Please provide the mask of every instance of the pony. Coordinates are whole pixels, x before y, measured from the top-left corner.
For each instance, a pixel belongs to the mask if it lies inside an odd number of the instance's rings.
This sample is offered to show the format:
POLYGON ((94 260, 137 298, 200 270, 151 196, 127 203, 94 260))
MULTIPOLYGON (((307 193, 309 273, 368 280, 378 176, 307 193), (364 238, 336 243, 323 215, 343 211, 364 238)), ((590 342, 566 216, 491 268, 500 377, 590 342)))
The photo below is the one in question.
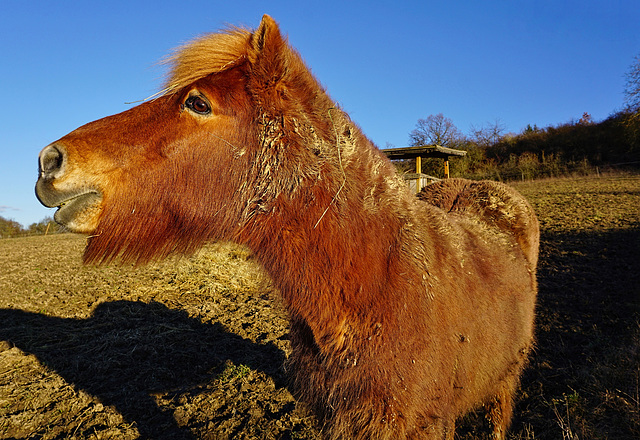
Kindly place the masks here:
POLYGON ((89 234, 83 258, 86 263, 122 262, 140 264, 168 256, 191 254, 208 241, 230 240, 247 245, 277 285, 290 318, 291 354, 287 364, 293 394, 315 412, 325 439, 453 439, 456 419, 481 406, 486 407, 495 440, 504 438, 512 416, 514 394, 533 345, 539 226, 530 204, 513 189, 498 183, 450 179, 427 187, 417 198, 402 183, 390 161, 331 99, 269 16, 265 15, 257 29, 231 28, 196 39, 168 55, 169 71, 164 89, 158 96, 123 112, 84 125, 41 150, 36 195, 45 206, 58 208, 54 219, 72 231, 89 234))

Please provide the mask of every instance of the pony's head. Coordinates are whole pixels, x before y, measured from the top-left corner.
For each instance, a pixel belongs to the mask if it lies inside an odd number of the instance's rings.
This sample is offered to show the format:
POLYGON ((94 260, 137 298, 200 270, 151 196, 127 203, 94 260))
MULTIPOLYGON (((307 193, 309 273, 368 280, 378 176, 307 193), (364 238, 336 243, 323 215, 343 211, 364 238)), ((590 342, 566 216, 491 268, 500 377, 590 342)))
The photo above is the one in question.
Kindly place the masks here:
POLYGON ((158 97, 122 113, 92 122, 79 128, 43 149, 39 158, 39 176, 35 193, 45 206, 58 208, 54 219, 74 232, 90 234, 84 261, 103 262, 118 257, 126 261, 143 262, 170 254, 191 252, 210 239, 234 239, 250 221, 272 209, 274 201, 282 194, 295 192, 301 181, 319 173, 319 145, 336 131, 326 120, 333 105, 294 50, 290 48, 272 18, 265 16, 256 32, 239 29, 208 35, 178 49, 167 59, 171 67, 166 86, 158 97))

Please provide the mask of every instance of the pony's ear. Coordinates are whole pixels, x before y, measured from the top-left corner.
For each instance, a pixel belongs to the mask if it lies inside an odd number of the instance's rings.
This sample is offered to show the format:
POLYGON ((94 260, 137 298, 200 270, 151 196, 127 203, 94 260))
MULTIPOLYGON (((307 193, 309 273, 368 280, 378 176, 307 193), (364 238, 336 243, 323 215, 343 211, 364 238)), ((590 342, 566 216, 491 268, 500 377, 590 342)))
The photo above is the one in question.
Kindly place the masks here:
POLYGON ((266 47, 268 47, 272 42, 277 44, 282 41, 278 25, 273 18, 265 14, 262 18, 261 22, 257 30, 253 34, 251 40, 251 48, 257 53, 262 53, 266 47))
MULTIPOLYGON (((281 68, 282 60, 282 52, 286 47, 286 43, 281 34, 277 23, 270 16, 265 14, 262 19, 258 28, 252 35, 249 42, 248 52, 247 54, 249 62, 255 66, 262 66, 265 72, 274 69, 281 68)), ((273 74, 277 72, 269 72, 273 74)))

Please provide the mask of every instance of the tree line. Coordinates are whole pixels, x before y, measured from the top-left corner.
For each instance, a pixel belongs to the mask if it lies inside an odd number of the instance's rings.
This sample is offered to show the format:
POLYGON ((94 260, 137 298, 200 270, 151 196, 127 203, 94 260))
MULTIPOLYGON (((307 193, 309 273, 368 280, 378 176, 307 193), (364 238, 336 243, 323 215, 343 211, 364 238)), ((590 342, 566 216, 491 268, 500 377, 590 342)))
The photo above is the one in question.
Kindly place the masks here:
POLYGON ((26 228, 25 228, 18 222, 0 216, 0 238, 11 238, 30 235, 38 235, 51 234, 60 232, 64 229, 59 225, 50 217, 46 217, 39 222, 33 223, 26 228))
MULTIPOLYGON (((468 153, 465 157, 452 159, 450 163, 451 177, 465 177, 475 179, 514 180, 591 174, 604 169, 640 169, 640 116, 640 110, 635 112, 621 111, 600 122, 594 122, 586 112, 580 120, 543 128, 528 125, 520 134, 504 134, 504 128, 499 121, 472 128, 469 135, 462 134, 450 119, 438 114, 420 120, 410 135, 411 145, 435 145, 464 150, 468 153)), ((442 159, 423 159, 422 166, 423 173, 438 177, 443 177, 442 159)), ((414 161, 404 161, 397 164, 399 170, 413 172, 414 161)))
MULTIPOLYGON (((467 151, 466 157, 453 159, 450 164, 451 176, 478 179, 512 180, 594 173, 606 168, 623 169, 640 169, 640 55, 637 55, 626 76, 624 109, 613 114, 603 121, 596 122, 586 111, 579 120, 541 128, 529 125, 518 134, 507 133, 503 124, 498 120, 478 127, 472 126, 468 134, 462 133, 454 124, 452 120, 439 113, 418 120, 415 128, 409 135, 410 145, 438 145, 467 151)), ((423 173, 438 177, 443 177, 442 159, 423 159, 422 166, 423 173)), ((401 171, 414 172, 414 161, 403 161, 396 164, 401 171)))

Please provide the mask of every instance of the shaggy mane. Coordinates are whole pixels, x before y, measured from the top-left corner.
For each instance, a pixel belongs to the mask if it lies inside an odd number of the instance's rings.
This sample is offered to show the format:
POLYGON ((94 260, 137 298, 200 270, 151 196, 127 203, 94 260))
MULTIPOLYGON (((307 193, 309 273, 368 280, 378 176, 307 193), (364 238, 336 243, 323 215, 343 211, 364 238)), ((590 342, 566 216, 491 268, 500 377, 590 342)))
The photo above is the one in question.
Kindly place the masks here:
POLYGON ((250 30, 234 27, 218 33, 204 35, 176 48, 166 57, 160 63, 170 66, 166 81, 161 94, 168 94, 181 89, 213 73, 221 72, 234 66, 246 56, 248 44, 251 34, 250 30))

